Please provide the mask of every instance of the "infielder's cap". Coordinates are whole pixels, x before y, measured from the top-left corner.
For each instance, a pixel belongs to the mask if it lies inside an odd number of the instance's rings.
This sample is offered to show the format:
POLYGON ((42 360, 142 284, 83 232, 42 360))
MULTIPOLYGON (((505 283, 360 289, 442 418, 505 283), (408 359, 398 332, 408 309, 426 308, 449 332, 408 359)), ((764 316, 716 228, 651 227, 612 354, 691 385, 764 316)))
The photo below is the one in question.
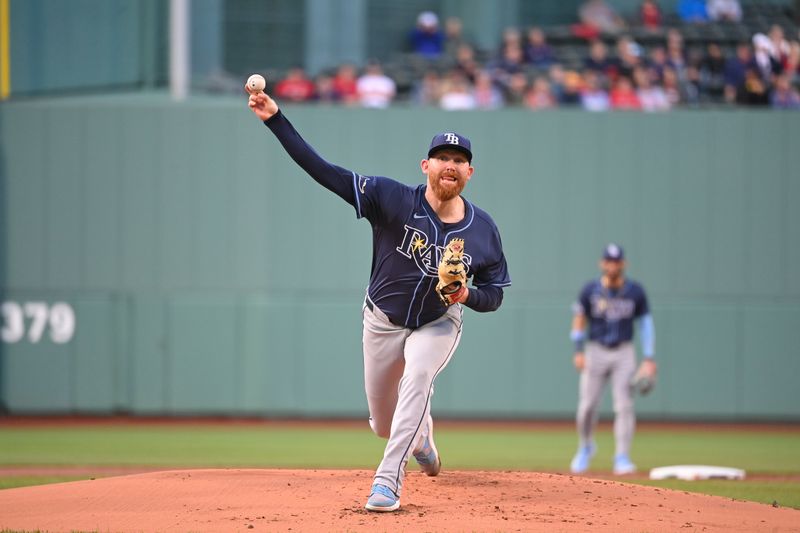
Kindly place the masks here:
POLYGON ((614 243, 610 243, 605 247, 603 254, 603 259, 613 261, 620 261, 624 260, 624 251, 621 246, 614 243))
POLYGON ((470 164, 472 159, 471 144, 469 139, 461 135, 454 132, 446 132, 435 135, 431 142, 427 157, 431 157, 434 152, 440 149, 448 148, 458 150, 464 153, 467 157, 470 164))

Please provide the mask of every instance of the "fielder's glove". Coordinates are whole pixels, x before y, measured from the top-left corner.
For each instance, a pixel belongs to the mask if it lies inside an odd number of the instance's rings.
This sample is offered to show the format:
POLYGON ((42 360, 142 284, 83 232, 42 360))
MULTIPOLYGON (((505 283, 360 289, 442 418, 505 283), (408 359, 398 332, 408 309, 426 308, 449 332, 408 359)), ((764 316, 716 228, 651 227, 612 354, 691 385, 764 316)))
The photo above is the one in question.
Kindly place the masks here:
POLYGON ((634 392, 642 396, 649 394, 655 386, 656 381, 655 376, 651 375, 644 366, 640 366, 635 375, 632 377, 630 385, 634 392))
POLYGON ((464 240, 459 238, 453 238, 446 246, 443 252, 438 268, 439 281, 436 287, 436 291, 445 306, 449 306, 455 303, 461 296, 466 287, 467 278, 465 266, 463 262, 464 244, 464 240))

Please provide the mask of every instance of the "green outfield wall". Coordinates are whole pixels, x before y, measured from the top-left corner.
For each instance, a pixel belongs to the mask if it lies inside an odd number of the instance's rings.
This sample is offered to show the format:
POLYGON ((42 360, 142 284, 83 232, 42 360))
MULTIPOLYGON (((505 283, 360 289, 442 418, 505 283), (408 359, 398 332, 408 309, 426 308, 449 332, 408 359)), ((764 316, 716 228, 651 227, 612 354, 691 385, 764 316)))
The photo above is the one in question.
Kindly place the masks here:
MULTIPOLYGON (((0 353, 0 403, 11 413, 129 413, 144 415, 366 416, 360 344, 360 313, 372 255, 369 223, 356 220, 354 210, 301 172, 239 98, 195 99, 178 106, 159 94, 4 103, 0 108, 0 291, 3 319, 0 353)), ((456 113, 398 108, 383 111, 287 106, 286 113, 308 140, 330 161, 366 174, 385 174, 412 185, 422 181, 419 163, 434 132, 452 128, 472 137, 476 170, 465 195, 492 214, 500 228, 513 282, 498 313, 480 314, 467 310, 462 345, 437 382, 433 410, 441 416, 571 417, 576 403, 577 377, 571 366, 570 307, 581 285, 596 274, 597 259, 606 241, 617 240, 627 248, 631 275, 648 289, 656 326, 660 381, 654 393, 637 404, 643 418, 763 419, 800 420, 798 332, 800 328, 800 176, 797 156, 800 116, 794 112, 700 111, 660 114, 501 111, 456 113)))

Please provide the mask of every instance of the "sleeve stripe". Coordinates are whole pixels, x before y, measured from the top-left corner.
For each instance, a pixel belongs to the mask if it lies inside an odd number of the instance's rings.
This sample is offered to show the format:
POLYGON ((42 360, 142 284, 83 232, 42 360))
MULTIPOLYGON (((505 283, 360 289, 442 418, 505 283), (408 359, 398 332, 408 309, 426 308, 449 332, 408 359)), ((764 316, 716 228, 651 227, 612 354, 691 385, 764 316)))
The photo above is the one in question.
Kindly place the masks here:
POLYGON ((358 187, 358 183, 357 176, 355 172, 351 172, 353 176, 353 183, 354 195, 356 203, 357 218, 362 218, 363 216, 361 210, 359 194, 358 187))

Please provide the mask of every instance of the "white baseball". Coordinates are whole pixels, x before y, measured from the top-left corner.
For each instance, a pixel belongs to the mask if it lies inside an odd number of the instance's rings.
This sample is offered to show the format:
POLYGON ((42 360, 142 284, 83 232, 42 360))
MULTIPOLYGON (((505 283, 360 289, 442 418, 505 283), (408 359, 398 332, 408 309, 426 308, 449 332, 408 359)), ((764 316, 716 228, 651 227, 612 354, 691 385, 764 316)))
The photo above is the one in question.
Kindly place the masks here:
POLYGON ((265 78, 258 74, 254 74, 249 77, 247 81, 247 85, 251 91, 256 92, 263 91, 266 85, 265 78))

